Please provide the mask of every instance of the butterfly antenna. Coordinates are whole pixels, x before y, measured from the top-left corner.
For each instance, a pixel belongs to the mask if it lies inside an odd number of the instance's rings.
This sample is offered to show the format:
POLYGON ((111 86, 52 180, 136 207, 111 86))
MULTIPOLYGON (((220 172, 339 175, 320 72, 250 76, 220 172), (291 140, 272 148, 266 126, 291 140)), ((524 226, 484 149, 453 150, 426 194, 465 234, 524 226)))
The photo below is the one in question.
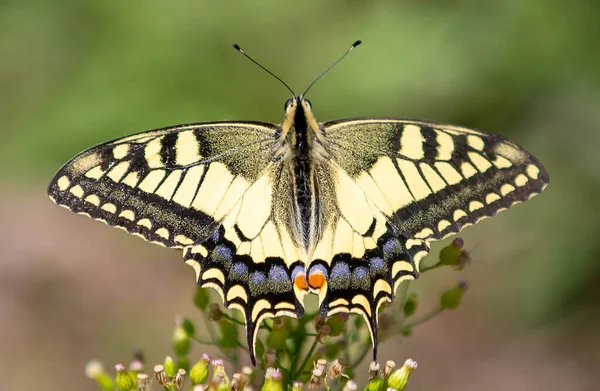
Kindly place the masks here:
POLYGON ((253 59, 248 55, 244 52, 238 44, 234 44, 233 47, 252 62, 258 66, 269 74, 275 78, 280 82, 291 92, 294 97, 296 97, 296 95, 292 89, 280 78, 262 65, 253 59))
POLYGON ((363 42, 360 40, 356 40, 343 55, 328 68, 311 83, 301 96, 303 97, 312 87, 315 83, 333 68, 343 59, 357 46, 361 44, 363 42))

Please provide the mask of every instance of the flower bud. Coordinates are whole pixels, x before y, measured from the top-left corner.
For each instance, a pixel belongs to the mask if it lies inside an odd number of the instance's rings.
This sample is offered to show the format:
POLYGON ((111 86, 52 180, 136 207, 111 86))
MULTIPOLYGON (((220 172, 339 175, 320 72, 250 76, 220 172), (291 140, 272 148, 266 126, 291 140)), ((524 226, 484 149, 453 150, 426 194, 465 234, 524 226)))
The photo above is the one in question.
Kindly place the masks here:
MULTIPOLYGON (((216 370, 214 370, 215 366, 213 366, 214 373, 212 378, 209 384, 209 390, 220 391, 228 391, 230 383, 228 378, 222 365, 216 370)), ((212 362, 217 361, 216 359, 212 362)), ((223 360, 217 360, 222 361, 223 360)))
POLYGON ((230 386, 230 391, 241 391, 244 387, 242 384, 242 375, 239 373, 233 373, 232 378, 230 386))
POLYGON ((253 373, 253 368, 252 368, 248 366, 244 366, 242 369, 241 373, 240 384, 242 389, 243 389, 249 384, 250 384, 253 373))
POLYGON ((324 384, 323 380, 324 376, 324 372, 318 368, 314 368, 316 369, 313 369, 311 377, 309 382, 307 386, 307 390, 310 391, 320 391, 324 388, 324 384))
POLYGON ((85 369, 86 376, 96 381, 97 384, 102 391, 114 391, 115 387, 113 381, 109 375, 105 371, 102 365, 99 361, 93 360, 87 363, 85 369))
POLYGON ((365 391, 385 391, 386 387, 386 382, 384 378, 380 376, 377 376, 372 379, 369 382, 365 388, 365 391))
POLYGON ((413 293, 408 296, 403 306, 403 312, 406 318, 407 317, 412 316, 416 311, 417 310, 418 302, 418 297, 416 293, 413 293))
POLYGON ((211 303, 208 307, 208 316, 209 320, 213 321, 217 321, 221 320, 222 316, 222 312, 218 304, 216 303, 211 303))
POLYGON ((282 375, 280 371, 272 368, 268 368, 265 375, 265 381, 260 391, 283 391, 282 379, 282 375))
POLYGON ((411 359, 407 359, 401 368, 393 372, 387 380, 388 386, 399 391, 402 391, 406 386, 408 382, 410 375, 413 370, 417 368, 417 362, 411 359))
POLYGON ((194 302, 195 306, 203 311, 205 311, 207 308, 210 302, 210 296, 208 291, 206 288, 202 288, 198 287, 195 292, 194 298, 194 302))
POLYGON ((144 370, 144 366, 143 362, 137 359, 133 359, 129 364, 129 371, 135 374, 136 375, 144 370))
POLYGON ((357 391, 358 387, 356 383, 354 381, 350 380, 348 380, 345 384, 342 390, 343 391, 357 391))
POLYGON ((368 379, 371 380, 378 376, 379 374, 380 369, 380 365, 376 362, 374 361, 370 363, 368 375, 368 379))
POLYGON ((314 364, 314 368, 319 370, 324 373, 325 372, 325 368, 327 364, 327 360, 323 359, 318 359, 314 364))
POLYGON ((190 350, 191 346, 191 340, 188 334, 182 324, 184 319, 178 318, 176 321, 176 325, 174 329, 172 340, 173 345, 173 349, 176 355, 180 357, 188 354, 190 350))
POLYGON ((136 387, 136 382, 132 378, 127 372, 125 366, 120 363, 115 366, 115 368, 117 371, 115 383, 116 383, 116 387, 118 391, 130 391, 136 387))
POLYGON ((338 378, 342 375, 345 368, 346 368, 346 364, 344 359, 343 358, 339 358, 337 359, 331 363, 328 369, 328 375, 327 375, 329 379, 334 380, 338 378))
POLYGON ((185 380, 186 371, 183 369, 178 369, 178 370, 175 376, 174 382, 173 382, 176 388, 179 390, 182 388, 184 380, 185 380))
POLYGON ((208 373, 209 363, 212 359, 206 354, 202 354, 201 359, 191 368, 190 373, 190 379, 193 385, 198 384, 205 383, 208 377, 208 373))
POLYGON ((456 238, 451 244, 443 248, 440 252, 438 265, 448 265, 457 267, 458 269, 462 269, 468 262, 469 257, 467 252, 462 250, 464 246, 464 240, 461 238, 456 238))
POLYGON ((452 309, 456 309, 459 305, 465 292, 467 291, 468 285, 466 282, 462 281, 455 287, 443 293, 440 298, 440 305, 442 310, 452 309))
POLYGON ((174 376, 175 376, 176 372, 177 369, 174 361, 170 356, 166 356, 163 365, 164 365, 164 369, 166 373, 166 376, 170 378, 174 376))
POLYGON ((149 386, 148 375, 143 373, 139 373, 136 377, 137 377, 137 383, 138 391, 147 391, 149 386))
POLYGON ((389 377, 396 367, 396 363, 394 361, 390 360, 389 359, 386 363, 386 365, 383 371, 383 377, 387 379, 389 377))
POLYGON ((298 381, 294 381, 293 385, 292 386, 292 391, 303 391, 304 387, 304 385, 303 383, 298 381))
POLYGON ((164 366, 159 364, 160 365, 155 365, 153 369, 154 371, 155 378, 158 384, 162 386, 166 386, 168 383, 167 375, 164 366))

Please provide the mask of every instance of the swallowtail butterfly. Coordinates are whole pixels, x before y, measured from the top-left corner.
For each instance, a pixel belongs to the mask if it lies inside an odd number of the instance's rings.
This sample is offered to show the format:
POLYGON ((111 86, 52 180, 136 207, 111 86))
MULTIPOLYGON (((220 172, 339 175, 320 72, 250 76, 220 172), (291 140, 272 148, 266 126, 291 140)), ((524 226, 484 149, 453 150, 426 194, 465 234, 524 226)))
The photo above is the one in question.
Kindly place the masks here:
MULTIPOLYGON (((393 301, 399 283, 419 277, 419 261, 429 252, 429 243, 452 234, 540 193, 550 178, 536 158, 515 143, 503 137, 473 129, 427 121, 384 118, 344 119, 321 123, 314 117, 310 101, 293 93, 293 97, 285 103, 285 116, 281 125, 250 121, 211 122, 181 125, 143 132, 95 146, 75 156, 58 171, 47 191, 55 203, 164 246, 181 249, 185 262, 195 268, 197 284, 217 290, 227 308, 239 309, 245 318, 248 343, 252 362, 258 327, 265 318, 284 316, 301 317, 304 312, 303 298, 308 293, 317 294, 322 315, 353 312, 362 315, 369 326, 375 355, 377 351, 378 312, 382 304, 393 301)), ((342 57, 359 44, 358 40, 342 57)))

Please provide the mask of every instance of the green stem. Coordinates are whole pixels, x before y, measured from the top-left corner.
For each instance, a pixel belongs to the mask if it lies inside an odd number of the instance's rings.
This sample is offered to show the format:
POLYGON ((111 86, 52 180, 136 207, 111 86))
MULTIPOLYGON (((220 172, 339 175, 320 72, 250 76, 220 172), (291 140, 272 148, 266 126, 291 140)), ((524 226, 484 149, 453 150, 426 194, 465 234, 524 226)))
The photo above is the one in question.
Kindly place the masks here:
POLYGON ((420 268, 420 273, 422 273, 430 271, 446 265, 444 265, 438 262, 438 263, 428 266, 422 265, 420 268))
POLYGON ((420 318, 412 322, 405 324, 404 327, 413 327, 423 323, 427 321, 440 314, 443 310, 442 308, 437 308, 424 315, 420 318))
MULTIPOLYGON (((302 362, 299 368, 298 369, 298 373, 294 375, 296 376, 300 375, 312 356, 319 342, 317 338, 315 338, 313 343, 310 348, 308 353, 302 362)), ((294 373, 294 368, 292 368, 292 373, 294 373)))
POLYGON ((346 366, 347 365, 348 365, 350 361, 349 348, 349 342, 348 325, 346 321, 344 324, 343 335, 343 339, 345 344, 343 354, 346 366))

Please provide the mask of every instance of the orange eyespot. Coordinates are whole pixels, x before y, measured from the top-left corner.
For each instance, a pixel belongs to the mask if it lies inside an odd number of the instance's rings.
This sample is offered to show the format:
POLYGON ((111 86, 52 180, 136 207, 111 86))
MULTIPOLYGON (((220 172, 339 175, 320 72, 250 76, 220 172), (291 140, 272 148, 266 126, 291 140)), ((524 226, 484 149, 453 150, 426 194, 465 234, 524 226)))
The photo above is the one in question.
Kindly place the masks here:
POLYGON ((324 286, 326 282, 325 277, 321 272, 317 271, 310 274, 308 281, 310 286, 315 289, 319 289, 323 287, 324 286))
POLYGON ((308 288, 306 278, 304 274, 299 274, 295 277, 294 282, 294 284, 297 289, 302 290, 307 290, 308 288))

